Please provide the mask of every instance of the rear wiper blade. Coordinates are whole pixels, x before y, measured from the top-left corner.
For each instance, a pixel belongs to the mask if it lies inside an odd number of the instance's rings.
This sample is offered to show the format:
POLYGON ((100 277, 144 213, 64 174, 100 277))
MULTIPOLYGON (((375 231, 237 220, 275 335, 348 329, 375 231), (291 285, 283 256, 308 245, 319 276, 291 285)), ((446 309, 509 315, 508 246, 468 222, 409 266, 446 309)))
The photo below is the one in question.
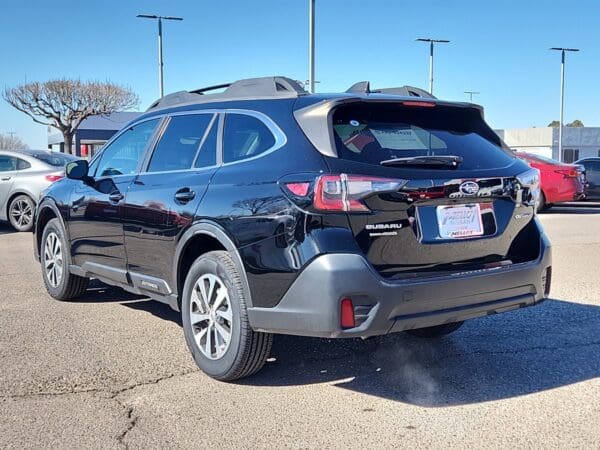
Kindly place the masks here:
POLYGON ((421 166, 428 167, 451 168, 457 168, 463 161, 462 157, 454 155, 441 155, 437 156, 420 156, 396 158, 382 161, 379 164, 386 166, 421 166))

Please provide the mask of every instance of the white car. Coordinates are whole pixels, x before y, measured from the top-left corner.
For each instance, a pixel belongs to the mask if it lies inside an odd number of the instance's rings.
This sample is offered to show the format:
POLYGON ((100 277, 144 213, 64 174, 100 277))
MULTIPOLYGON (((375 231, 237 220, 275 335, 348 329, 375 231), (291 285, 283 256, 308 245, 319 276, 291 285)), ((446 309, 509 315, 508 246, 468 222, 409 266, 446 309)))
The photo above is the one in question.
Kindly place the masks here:
POLYGON ((33 226, 33 222, 37 201, 41 192, 51 184, 64 176, 64 167, 66 163, 77 159, 77 158, 63 153, 37 150, 0 150, 0 220, 9 221, 13 228, 19 231, 30 231, 33 226))

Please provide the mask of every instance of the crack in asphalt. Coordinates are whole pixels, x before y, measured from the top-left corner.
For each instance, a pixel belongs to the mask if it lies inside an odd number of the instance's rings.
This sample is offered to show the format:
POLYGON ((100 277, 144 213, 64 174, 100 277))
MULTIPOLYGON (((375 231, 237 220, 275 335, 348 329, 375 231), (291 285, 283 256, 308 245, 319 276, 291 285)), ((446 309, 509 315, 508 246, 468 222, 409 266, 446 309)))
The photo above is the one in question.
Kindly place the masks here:
POLYGON ((46 392, 6 395, 0 396, 0 400, 19 399, 27 399, 41 397, 53 397, 91 393, 100 394, 110 394, 108 399, 114 401, 121 409, 125 409, 125 415, 128 422, 127 427, 117 435, 117 441, 127 450, 129 447, 125 440, 132 429, 136 426, 139 416, 134 415, 134 407, 128 405, 117 397, 123 394, 134 390, 137 388, 156 384, 170 379, 182 377, 197 372, 198 368, 184 372, 169 374, 152 380, 135 383, 120 389, 114 390, 98 388, 83 389, 59 392, 46 392))

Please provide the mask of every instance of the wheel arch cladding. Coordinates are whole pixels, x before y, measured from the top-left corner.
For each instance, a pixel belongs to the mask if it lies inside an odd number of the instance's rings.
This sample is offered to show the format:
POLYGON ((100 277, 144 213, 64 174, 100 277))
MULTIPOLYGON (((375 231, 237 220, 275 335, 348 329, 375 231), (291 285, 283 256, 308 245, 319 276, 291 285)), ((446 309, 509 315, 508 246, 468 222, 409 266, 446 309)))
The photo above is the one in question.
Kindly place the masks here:
POLYGON ((183 291, 183 286, 186 277, 194 261, 200 256, 211 251, 219 250, 223 250, 228 252, 233 260, 242 280, 243 287, 248 306, 252 306, 252 300, 246 274, 242 260, 233 241, 223 229, 219 226, 210 222, 201 222, 192 226, 185 232, 180 240, 175 253, 172 278, 177 288, 178 303, 181 308, 181 298, 183 291))

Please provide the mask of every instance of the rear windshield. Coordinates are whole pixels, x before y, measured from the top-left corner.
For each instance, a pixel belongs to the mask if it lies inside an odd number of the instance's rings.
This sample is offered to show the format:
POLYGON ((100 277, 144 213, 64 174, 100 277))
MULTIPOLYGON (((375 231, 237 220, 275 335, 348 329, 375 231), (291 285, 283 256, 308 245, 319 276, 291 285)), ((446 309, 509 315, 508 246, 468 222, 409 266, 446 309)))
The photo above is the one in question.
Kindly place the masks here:
POLYGON ((77 159, 77 158, 69 155, 61 154, 63 153, 53 152, 43 153, 39 153, 34 153, 30 155, 41 161, 49 165, 57 167, 63 167, 69 162, 77 159))
POLYGON ((459 168, 467 170, 505 167, 511 164, 515 158, 509 150, 504 148, 502 142, 492 130, 486 125, 478 110, 471 108, 462 108, 437 105, 432 107, 411 107, 396 103, 355 103, 338 107, 333 113, 333 129, 339 158, 375 164, 385 160, 418 156, 459 156, 464 159, 459 168))

